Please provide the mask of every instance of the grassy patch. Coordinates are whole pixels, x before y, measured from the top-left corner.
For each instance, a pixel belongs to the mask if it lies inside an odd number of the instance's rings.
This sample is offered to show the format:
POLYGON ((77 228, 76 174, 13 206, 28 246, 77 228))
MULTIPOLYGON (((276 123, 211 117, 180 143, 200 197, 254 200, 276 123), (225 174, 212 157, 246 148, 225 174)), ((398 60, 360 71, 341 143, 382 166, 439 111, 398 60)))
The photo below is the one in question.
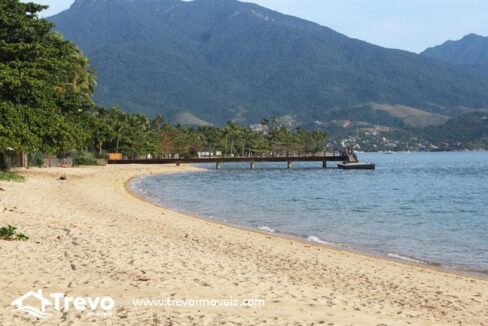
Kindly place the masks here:
POLYGON ((0 181, 24 181, 24 177, 15 173, 10 172, 0 171, 0 181))
POLYGON ((8 227, 1 227, 0 230, 0 239, 10 241, 16 240, 21 241, 26 241, 30 238, 29 237, 22 233, 18 233, 16 227, 11 225, 6 226, 8 227))

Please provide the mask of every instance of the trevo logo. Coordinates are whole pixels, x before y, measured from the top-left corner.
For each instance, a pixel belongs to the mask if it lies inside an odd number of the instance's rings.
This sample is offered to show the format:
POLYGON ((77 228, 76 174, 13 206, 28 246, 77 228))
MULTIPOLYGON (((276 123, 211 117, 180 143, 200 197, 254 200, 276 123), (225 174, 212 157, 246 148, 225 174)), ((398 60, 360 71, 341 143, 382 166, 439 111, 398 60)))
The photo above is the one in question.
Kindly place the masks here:
POLYGON ((63 293, 51 293, 47 299, 44 295, 42 290, 30 291, 11 302, 11 306, 17 307, 13 310, 27 313, 36 318, 47 319, 53 315, 45 311, 49 309, 60 311, 68 311, 73 308, 78 311, 87 311, 88 315, 93 316, 111 317, 115 302, 111 297, 77 297, 67 296, 63 293), (26 302, 35 303, 35 305, 30 305, 26 302))

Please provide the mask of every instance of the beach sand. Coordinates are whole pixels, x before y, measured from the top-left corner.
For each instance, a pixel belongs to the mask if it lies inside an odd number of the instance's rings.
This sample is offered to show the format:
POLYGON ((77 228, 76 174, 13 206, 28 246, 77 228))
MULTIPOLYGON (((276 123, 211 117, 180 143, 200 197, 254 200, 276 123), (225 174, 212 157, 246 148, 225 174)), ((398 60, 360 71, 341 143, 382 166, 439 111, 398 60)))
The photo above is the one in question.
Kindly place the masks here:
POLYGON ((0 182, 0 226, 11 224, 30 237, 30 241, 0 241, 1 270, 0 275, 0 325, 28 325, 33 324, 78 325, 90 322, 99 325, 392 325, 488 325, 488 280, 358 254, 285 238, 226 226, 163 209, 138 199, 126 191, 125 184, 130 177, 144 174, 182 172, 196 170, 191 167, 160 167, 135 165, 60 169, 31 169, 20 172, 27 177, 24 183, 0 182), (11 302, 28 291, 42 289, 44 294, 61 292, 69 296, 112 297, 116 304, 111 318, 92 317, 71 307, 68 311, 57 311, 50 307, 46 310, 53 314, 49 319, 37 320, 24 312, 14 311, 11 302), (265 306, 241 307, 135 307, 132 300, 137 298, 158 299, 265 299, 265 306), (65 174, 66 180, 58 179, 65 174))

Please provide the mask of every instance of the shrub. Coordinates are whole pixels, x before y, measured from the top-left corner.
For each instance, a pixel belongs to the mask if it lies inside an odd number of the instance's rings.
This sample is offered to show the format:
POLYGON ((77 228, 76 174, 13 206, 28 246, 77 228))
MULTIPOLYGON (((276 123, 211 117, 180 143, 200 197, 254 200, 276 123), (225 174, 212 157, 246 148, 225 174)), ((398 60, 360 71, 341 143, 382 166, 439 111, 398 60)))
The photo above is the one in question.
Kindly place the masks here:
POLYGON ((39 157, 36 160, 36 166, 40 168, 44 165, 45 162, 43 158, 39 157))
POLYGON ((87 155, 80 155, 73 160, 73 165, 76 166, 80 166, 84 165, 87 166, 94 165, 98 165, 98 163, 96 159, 87 155))
POLYGON ((15 240, 22 241, 26 241, 30 238, 29 237, 22 233, 18 233, 16 227, 11 225, 6 226, 8 227, 1 227, 0 230, 0 239, 5 240, 11 241, 15 240))

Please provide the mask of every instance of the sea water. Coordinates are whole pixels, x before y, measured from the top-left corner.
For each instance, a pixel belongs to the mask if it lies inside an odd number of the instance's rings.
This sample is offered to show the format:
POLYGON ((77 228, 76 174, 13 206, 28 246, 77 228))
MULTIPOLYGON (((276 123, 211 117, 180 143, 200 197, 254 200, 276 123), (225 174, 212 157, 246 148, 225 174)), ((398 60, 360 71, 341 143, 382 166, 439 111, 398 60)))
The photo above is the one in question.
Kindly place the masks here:
POLYGON ((132 188, 151 201, 172 209, 235 225, 258 229, 265 232, 287 234, 300 237, 312 241, 354 250, 359 250, 413 262, 438 264, 450 268, 457 268, 480 272, 488 272, 488 152, 450 152, 446 153, 396 153, 389 155, 377 153, 359 154, 360 160, 377 163, 376 171, 348 170, 338 170, 335 163, 329 162, 329 168, 323 170, 320 163, 294 163, 293 168, 288 170, 285 163, 257 163, 256 170, 250 170, 248 164, 224 164, 222 170, 216 170, 214 165, 199 165, 209 169, 205 172, 147 176, 133 180, 132 188))

